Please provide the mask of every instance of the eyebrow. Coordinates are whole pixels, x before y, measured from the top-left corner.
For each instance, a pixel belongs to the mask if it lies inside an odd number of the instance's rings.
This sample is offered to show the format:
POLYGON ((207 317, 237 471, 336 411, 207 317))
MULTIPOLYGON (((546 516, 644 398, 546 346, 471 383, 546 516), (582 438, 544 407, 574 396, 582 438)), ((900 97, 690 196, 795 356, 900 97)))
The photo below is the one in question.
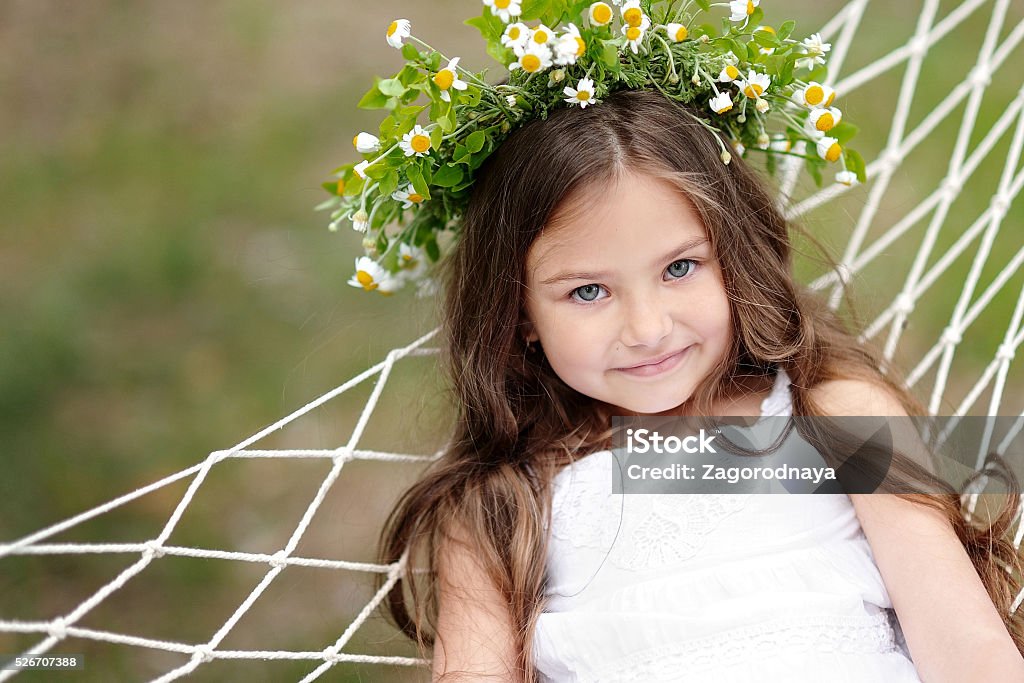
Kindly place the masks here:
MULTIPOLYGON (((569 280, 582 279, 600 279, 608 277, 608 273, 600 272, 587 271, 585 272, 566 272, 558 274, 542 281, 541 285, 549 285, 569 280)), ((707 238, 695 238, 685 242, 655 261, 653 265, 657 265, 673 257, 709 242, 707 238)))

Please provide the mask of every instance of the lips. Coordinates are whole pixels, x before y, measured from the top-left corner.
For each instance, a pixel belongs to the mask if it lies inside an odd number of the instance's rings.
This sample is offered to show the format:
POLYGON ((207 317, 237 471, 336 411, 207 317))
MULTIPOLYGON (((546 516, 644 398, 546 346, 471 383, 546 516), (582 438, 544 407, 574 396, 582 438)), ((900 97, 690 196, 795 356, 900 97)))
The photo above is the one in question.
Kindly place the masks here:
POLYGON ((650 365, 654 365, 659 363, 686 350, 687 346, 685 348, 658 356, 635 365, 622 367, 616 369, 625 370, 634 369, 650 365))

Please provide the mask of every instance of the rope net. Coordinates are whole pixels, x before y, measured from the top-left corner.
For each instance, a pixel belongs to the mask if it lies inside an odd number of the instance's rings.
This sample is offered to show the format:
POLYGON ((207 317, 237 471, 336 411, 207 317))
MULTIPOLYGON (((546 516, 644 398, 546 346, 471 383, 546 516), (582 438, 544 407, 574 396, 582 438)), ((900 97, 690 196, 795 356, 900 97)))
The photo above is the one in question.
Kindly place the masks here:
MULTIPOLYGON (((778 175, 780 205, 788 218, 809 225, 815 233, 842 246, 839 270, 806 278, 837 309, 845 286, 867 293, 868 303, 881 302, 867 319, 861 339, 879 344, 885 356, 907 370, 907 385, 926 398, 930 415, 973 414, 1016 416, 1014 434, 1024 428, 1024 398, 1020 369, 1010 367, 1024 339, 1024 240, 1021 235, 1021 205, 1014 205, 1024 183, 1021 154, 1024 143, 1024 86, 1019 69, 1007 69, 1024 36, 1024 16, 1007 0, 966 0, 941 9, 939 0, 923 0, 910 35, 888 14, 908 9, 874 6, 873 24, 867 20, 868 0, 851 0, 820 31, 833 45, 828 83, 857 111, 857 120, 877 119, 890 133, 877 150, 863 149, 869 182, 862 186, 798 187, 800 159, 790 158, 778 175), (864 53, 885 42, 892 35, 897 44, 881 56, 864 53), (921 90, 940 91, 940 100, 929 103, 921 90), (942 87, 921 88, 931 79, 942 79, 942 87), (962 65, 967 73, 955 81, 955 65, 962 65)), ((230 448, 212 452, 199 463, 59 523, 0 546, 0 556, 126 555, 139 557, 77 605, 38 620, 0 620, 0 634, 19 634, 34 641, 21 656, 52 654, 62 641, 82 640, 178 653, 185 661, 151 679, 165 683, 189 675, 216 660, 301 660, 311 669, 300 681, 314 681, 333 667, 348 663, 396 666, 407 676, 428 663, 415 657, 374 655, 348 651, 356 633, 378 609, 386 594, 406 570, 406 559, 389 566, 297 555, 297 548, 346 465, 360 460, 424 466, 440 454, 391 453, 358 447, 393 370, 400 360, 436 354, 434 329, 337 387, 230 448), (169 538, 209 475, 239 459, 318 459, 331 465, 283 548, 269 555, 169 544, 169 538), (249 564, 263 575, 219 629, 200 642, 178 642, 82 626, 82 618, 167 557, 216 559, 249 564), (386 581, 335 639, 306 650, 227 649, 223 641, 288 567, 322 568, 344 573, 344 582, 358 575, 385 574, 386 581), (47 543, 51 538, 150 494, 187 481, 189 485, 158 535, 133 543, 47 543), (334 449, 252 449, 262 439, 361 384, 376 379, 346 444, 334 449)), ((1024 530, 1019 506, 1014 539, 1019 547, 1024 530)), ((19 674, 19 670, 0 670, 0 682, 19 674)))

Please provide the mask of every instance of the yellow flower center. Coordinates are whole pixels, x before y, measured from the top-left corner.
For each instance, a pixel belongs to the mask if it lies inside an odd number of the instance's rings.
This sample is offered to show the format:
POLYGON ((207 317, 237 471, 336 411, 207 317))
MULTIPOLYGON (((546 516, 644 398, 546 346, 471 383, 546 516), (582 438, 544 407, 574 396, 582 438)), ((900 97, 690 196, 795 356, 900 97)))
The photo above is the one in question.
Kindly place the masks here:
POLYGON ((541 66, 541 61, 538 56, 531 54, 526 54, 521 59, 522 68, 529 73, 533 73, 539 70, 541 66))
POLYGON ((752 0, 748 0, 747 5, 747 9, 746 11, 747 15, 752 15, 755 10, 755 6, 752 0))
POLYGON ((775 29, 770 26, 764 25, 766 26, 762 26, 757 30, 762 30, 773 34, 777 34, 776 33, 775 29))
MULTIPOLYGON (((420 203, 424 200, 423 196, 417 193, 412 193, 408 195, 408 200, 414 203, 420 203)), ((407 259, 412 257, 406 256, 407 259)))
POLYGON ((374 289, 378 286, 376 282, 374 284, 372 275, 364 271, 361 270, 357 272, 356 277, 357 281, 363 286, 364 290, 368 291, 374 289))
POLYGON ((716 109, 716 113, 720 114, 728 111, 732 108, 732 104, 730 103, 726 103, 726 104, 718 109, 716 109))
POLYGON ((638 27, 631 27, 627 29, 626 34, 627 39, 631 41, 637 41, 641 36, 641 31, 638 27))
POLYGON ((831 92, 825 104, 825 106, 831 106, 832 103, 835 97, 835 91, 831 92))
POLYGON ((727 65, 725 69, 726 73, 729 78, 734 79, 739 76, 739 72, 737 68, 733 65, 727 65))
POLYGON ((499 9, 508 9, 511 0, 495 0, 495 7, 499 9))
POLYGON ((824 92, 820 85, 814 85, 807 88, 804 96, 807 103, 813 105, 817 105, 821 103, 824 97, 824 92))
POLYGON ((585 91, 579 91, 576 96, 579 101, 589 101, 590 97, 590 93, 584 90, 585 91))
POLYGON ((585 53, 586 49, 586 42, 579 36, 575 37, 577 44, 577 48, 576 55, 577 57, 581 56, 585 53))
POLYGON ((817 119, 816 125, 816 129, 823 132, 828 131, 834 127, 834 120, 832 115, 830 112, 826 112, 817 119))
POLYGON ((431 144, 429 136, 421 135, 414 135, 411 139, 410 145, 413 150, 418 153, 425 152, 430 149, 431 144))
POLYGON ((641 25, 643 16, 642 11, 638 8, 628 8, 624 13, 623 17, 627 24, 633 27, 638 27, 641 25))
POLYGON ((353 145, 354 147, 358 147, 358 135, 357 135, 353 137, 353 145))
POLYGON ((337 185, 336 193, 339 195, 342 195, 344 191, 345 185, 345 183, 343 179, 339 179, 337 185))
POLYGON ((448 90, 452 85, 454 81, 454 74, 451 70, 445 69, 440 71, 434 76, 433 80, 438 87, 442 90, 448 90))
POLYGON ((546 44, 549 40, 549 36, 547 32, 542 30, 537 30, 533 35, 533 41, 538 44, 546 44))
POLYGON ((688 29, 684 26, 680 26, 676 33, 674 38, 676 42, 680 42, 686 39, 688 35, 688 29))
POLYGON ((393 36, 398 29, 398 21, 392 21, 390 26, 388 26, 388 35, 393 36))
POLYGON ((747 85, 747 86, 744 90, 745 95, 750 98, 757 98, 763 92, 763 88, 758 84, 752 83, 747 85))
POLYGON ((832 162, 836 161, 839 157, 841 153, 841 146, 837 143, 833 143, 826 153, 825 157, 827 161, 832 162))
POLYGON ((508 37, 512 40, 519 40, 521 33, 521 29, 517 26, 513 26, 508 33, 508 37))
POLYGON ((612 13, 610 6, 602 2, 593 4, 591 15, 595 22, 601 25, 606 24, 611 21, 612 13))

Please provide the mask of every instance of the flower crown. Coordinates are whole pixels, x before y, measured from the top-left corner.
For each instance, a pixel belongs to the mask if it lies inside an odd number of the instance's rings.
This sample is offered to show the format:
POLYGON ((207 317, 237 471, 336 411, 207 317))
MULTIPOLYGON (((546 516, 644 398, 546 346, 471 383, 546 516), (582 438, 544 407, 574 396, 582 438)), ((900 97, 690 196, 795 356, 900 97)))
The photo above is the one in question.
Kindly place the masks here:
POLYGON ((410 21, 398 18, 386 28, 387 44, 401 50, 406 65, 391 78, 378 79, 358 104, 359 108, 389 110, 376 135, 361 131, 352 141, 363 161, 342 165, 323 186, 333 196, 316 209, 332 209, 330 229, 335 232, 344 220, 365 235, 350 285, 388 295, 413 282, 420 297, 435 293, 436 281, 428 275, 428 263, 442 258, 438 237, 457 238, 476 171, 512 130, 561 106, 599 106, 603 97, 622 89, 652 89, 707 114, 696 121, 731 140, 731 151, 716 134, 723 163, 754 150, 764 153, 768 171, 774 175, 778 155, 799 155, 820 188, 823 167, 838 161, 841 167, 834 180, 850 185, 866 180, 862 156, 844 145, 857 131, 832 104, 836 93, 826 84, 826 55, 832 47, 816 33, 800 42, 790 38, 796 22, 784 21, 777 30, 762 23, 760 0, 737 0, 713 5, 730 11, 718 26, 705 15, 713 7, 708 0, 534 0, 483 0, 483 14, 464 22, 479 29, 487 44, 487 53, 509 70, 508 82, 494 86, 485 81, 486 70, 474 74, 412 35, 410 21), (816 153, 799 154, 792 148, 805 140, 816 153), (417 123, 425 109, 430 123, 417 123))

